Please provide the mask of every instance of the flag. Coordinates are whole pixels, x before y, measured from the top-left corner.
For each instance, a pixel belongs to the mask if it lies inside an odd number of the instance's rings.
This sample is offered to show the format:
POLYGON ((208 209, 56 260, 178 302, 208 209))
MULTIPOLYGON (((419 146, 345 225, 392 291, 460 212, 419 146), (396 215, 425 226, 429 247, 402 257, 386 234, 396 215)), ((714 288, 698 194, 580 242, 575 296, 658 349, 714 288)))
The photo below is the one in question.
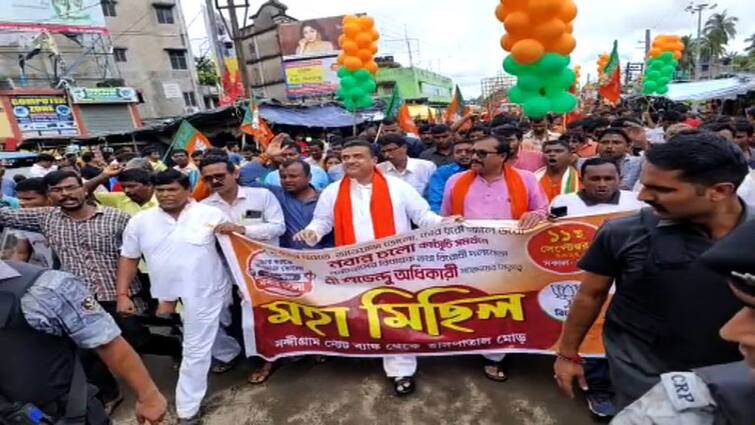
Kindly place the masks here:
POLYGON ((435 125, 436 123, 435 113, 434 112, 434 108, 430 107, 428 110, 428 124, 435 125))
POLYGON ((239 69, 237 57, 225 57, 225 66, 223 70, 223 74, 221 79, 222 87, 222 92, 219 101, 219 105, 222 106, 232 105, 236 103, 236 101, 244 95, 244 87, 241 78, 241 72, 239 69))
POLYGON ((397 87, 395 86, 390 100, 388 103, 384 112, 386 119, 395 119, 400 127, 405 133, 418 135, 419 132, 411 116, 408 105, 403 100, 397 87))
POLYGON ((206 137, 186 120, 182 121, 182 122, 173 138, 171 145, 173 149, 185 149, 191 156, 192 152, 206 150, 211 148, 211 144, 206 137))
POLYGON ((620 77, 621 73, 620 66, 620 62, 617 50, 617 41, 614 41, 613 49, 609 57, 609 59, 604 69, 604 79, 600 81, 599 94, 608 101, 615 104, 619 101, 621 92, 621 86, 620 77))
POLYGON ((252 100, 250 100, 241 124, 240 130, 245 133, 254 136, 257 141, 265 147, 273 138, 274 134, 265 121, 259 117, 258 109, 252 100))
POLYGON ((397 118, 400 109, 403 104, 403 100, 400 95, 398 87, 394 87, 391 98, 386 107, 384 114, 386 119, 393 119, 397 118))
POLYGON ((454 95, 450 104, 447 109, 444 117, 444 121, 448 124, 452 123, 457 117, 461 117, 466 112, 466 108, 464 102, 460 89, 458 85, 456 85, 454 95))

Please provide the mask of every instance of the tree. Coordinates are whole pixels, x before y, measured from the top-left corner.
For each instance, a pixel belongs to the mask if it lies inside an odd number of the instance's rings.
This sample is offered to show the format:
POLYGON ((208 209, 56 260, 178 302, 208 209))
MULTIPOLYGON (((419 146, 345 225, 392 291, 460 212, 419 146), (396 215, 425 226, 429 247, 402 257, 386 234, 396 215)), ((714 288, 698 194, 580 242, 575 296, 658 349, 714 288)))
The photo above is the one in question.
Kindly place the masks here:
POLYGON ((195 57, 195 64, 197 71, 200 85, 213 86, 217 86, 218 84, 219 78, 217 73, 217 69, 214 63, 210 58, 206 56, 200 57, 195 57))
POLYGON ((744 40, 748 43, 748 44, 745 50, 750 56, 755 56, 755 33, 754 33, 748 38, 744 40))
POLYGON ((685 47, 681 58, 679 62, 679 68, 683 71, 690 73, 694 70, 695 64, 695 58, 697 46, 697 41, 690 35, 681 36, 681 40, 685 47))
POLYGON ((738 21, 738 17, 728 16, 726 9, 721 13, 713 14, 706 22, 704 29, 705 40, 708 46, 711 59, 716 60, 723 56, 726 52, 726 46, 730 40, 734 39, 736 35, 736 25, 738 21))

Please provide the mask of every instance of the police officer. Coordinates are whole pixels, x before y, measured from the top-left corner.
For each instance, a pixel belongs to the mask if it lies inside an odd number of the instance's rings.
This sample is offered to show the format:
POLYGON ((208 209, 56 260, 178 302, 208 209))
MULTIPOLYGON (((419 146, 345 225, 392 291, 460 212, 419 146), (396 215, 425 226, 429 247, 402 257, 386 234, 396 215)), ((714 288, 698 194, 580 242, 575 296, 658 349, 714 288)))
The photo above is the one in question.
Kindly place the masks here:
POLYGON ((110 423, 102 405, 95 397, 97 389, 88 385, 77 353, 80 349, 93 350, 109 369, 134 390, 137 398, 135 412, 139 422, 160 423, 166 411, 166 401, 157 388, 139 357, 120 335, 120 331, 112 318, 87 291, 84 284, 68 273, 40 268, 23 263, 0 261, 0 363, 0 424, 46 423, 41 418, 53 423, 57 420, 64 420, 66 424, 97 425, 110 423))
POLYGON ((659 382, 660 374, 741 360, 736 345, 721 340, 717 332, 741 306, 720 276, 704 267, 698 260, 705 251, 744 222, 755 218, 755 214, 736 196, 736 190, 748 172, 746 160, 738 147, 713 133, 698 132, 677 137, 669 143, 655 146, 647 152, 641 176, 643 187, 637 198, 653 207, 631 216, 609 221, 601 229, 578 265, 586 272, 568 315, 554 368, 556 382, 564 392, 573 397, 573 382, 579 382, 583 390, 588 390, 578 352, 587 332, 597 318, 614 282, 616 290, 606 316, 603 336, 618 408, 622 409, 640 397, 659 382))
POLYGON ((755 221, 743 225, 704 254, 700 259, 703 264, 728 278, 729 288, 742 305, 742 309, 721 328, 720 333, 725 340, 738 343, 746 361, 708 367, 688 372, 672 372, 661 375, 661 382, 617 416, 611 425, 624 425, 658 423, 672 425, 755 424, 755 221))

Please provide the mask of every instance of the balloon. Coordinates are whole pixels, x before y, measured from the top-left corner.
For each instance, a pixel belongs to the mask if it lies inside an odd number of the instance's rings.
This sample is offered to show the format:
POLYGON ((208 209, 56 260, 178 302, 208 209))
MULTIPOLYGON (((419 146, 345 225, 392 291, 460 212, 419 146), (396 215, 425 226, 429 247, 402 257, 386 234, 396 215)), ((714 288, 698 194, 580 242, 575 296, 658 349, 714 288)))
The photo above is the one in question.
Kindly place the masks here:
POLYGON ((344 59, 344 66, 348 69, 352 71, 356 71, 360 68, 362 68, 363 64, 360 58, 353 56, 346 56, 344 59))
POLYGON ((562 92, 560 95, 548 98, 551 103, 551 107, 552 111, 558 114, 563 114, 568 113, 575 109, 577 105, 577 98, 570 93, 562 92))
POLYGON ((356 55, 359 50, 359 47, 356 42, 353 41, 349 39, 347 39, 343 42, 342 49, 347 55, 356 55))
POLYGON ((501 39, 500 44, 501 42, 501 46, 505 51, 510 52, 513 47, 515 43, 515 41, 514 37, 509 34, 504 34, 501 39))
POLYGON ((343 27, 344 35, 345 33, 348 38, 355 38, 361 32, 361 28, 358 23, 354 22, 346 24, 343 27))
POLYGON ((341 78, 345 77, 346 76, 351 75, 351 72, 347 69, 344 67, 340 67, 337 72, 338 77, 341 78))
POLYGON ((564 90, 568 90, 568 88, 572 86, 576 80, 576 76, 573 70, 566 67, 561 73, 555 80, 555 84, 556 83, 564 90))
POLYGON ((565 31, 566 32, 570 34, 572 34, 574 30, 573 23, 569 22, 564 26, 566 26, 565 31))
POLYGON ((373 60, 368 62, 364 65, 364 68, 372 74, 376 74, 378 71, 378 64, 373 60))
POLYGON ((360 109, 364 109, 372 107, 374 104, 374 100, 369 96, 365 96, 356 101, 356 107, 360 109))
POLYGON ((673 66, 667 65, 662 68, 661 73, 663 75, 671 77, 674 73, 675 71, 675 67, 673 66))
POLYGON ((368 79, 370 80, 363 81, 361 84, 362 89, 367 93, 370 94, 374 93, 376 91, 377 85, 374 79, 368 79))
POLYGON ((663 67, 664 65, 662 61, 656 60, 654 60, 648 63, 648 64, 650 68, 660 71, 663 67))
POLYGON ((362 82, 367 80, 372 79, 372 75, 365 69, 359 69, 353 73, 353 76, 357 81, 362 82))
POLYGON ((539 72, 545 74, 556 74, 561 72, 561 70, 568 66, 570 62, 570 57, 551 53, 546 53, 535 65, 535 69, 539 72))
POLYGON ((378 45, 379 44, 372 42, 368 48, 373 55, 377 54, 379 49, 378 50, 378 45))
POLYGON ((561 8, 559 12, 559 18, 565 22, 569 22, 572 21, 576 18, 577 14, 577 7, 575 3, 571 0, 567 0, 562 3, 561 8))
POLYGON ((657 81, 658 85, 663 86, 664 86, 668 85, 671 81, 671 79, 667 77, 661 77, 657 79, 657 81))
POLYGON ((659 71, 653 70, 652 71, 648 71, 645 78, 648 80, 656 80, 661 77, 661 73, 659 71))
POLYGON ((356 110, 356 106, 353 100, 347 97, 343 99, 343 102, 346 109, 353 112, 356 110))
POLYGON ((530 0, 529 5, 529 11, 531 16, 538 21, 544 21, 553 17, 561 11, 562 4, 562 0, 530 0))
POLYGON ((536 91, 540 90, 543 86, 543 82, 541 78, 534 74, 523 74, 518 76, 517 85, 521 90, 526 91, 536 91))
POLYGON ((345 40, 346 42, 346 38, 344 34, 340 34, 338 38, 338 45, 342 48, 343 48, 343 44, 345 40))
POLYGON ((357 99, 366 96, 366 94, 364 90, 360 87, 356 86, 349 89, 349 96, 353 99, 357 99))
POLYGON ((344 53, 340 53, 337 59, 337 64, 343 66, 344 64, 345 57, 344 53))
POLYGON ((377 41, 380 39, 380 35, 378 31, 374 29, 373 29, 371 33, 370 32, 371 36, 373 42, 377 41))
POLYGON ((504 3, 500 3, 496 6, 495 12, 496 18, 503 23, 510 12, 506 11, 505 6, 504 8, 504 3))
POLYGON ((547 48, 549 52, 557 53, 563 55, 569 55, 576 47, 576 40, 571 34, 567 33, 563 33, 559 38, 551 42, 549 42, 547 48))
POLYGON ((664 62, 665 62, 669 63, 674 60, 672 52, 664 52, 658 57, 664 62))
POLYGON ((667 94, 669 91, 669 87, 667 86, 661 86, 657 88, 656 91, 658 94, 663 95, 667 94))
POLYGON ((523 72, 527 69, 527 67, 516 62, 511 54, 504 59, 503 66, 504 70, 508 73, 512 75, 518 75, 523 72))
POLYGON ((524 102, 523 107, 524 112, 526 116, 533 118, 541 118, 545 116, 550 111, 551 107, 551 103, 548 98, 542 96, 538 96, 529 99, 524 102))
POLYGON ((511 53, 515 61, 525 65, 534 63, 541 58, 545 50, 544 46, 539 41, 532 39, 524 39, 517 42, 512 49, 511 53))
POLYGON ((507 32, 508 33, 514 36, 526 34, 529 30, 532 25, 529 15, 523 11, 522 11, 509 14, 504 23, 504 26, 507 32))
POLYGON ((525 93, 517 84, 509 89, 507 96, 510 102, 514 103, 519 104, 523 103, 526 98, 525 93))
POLYGON ((356 43, 359 47, 360 48, 366 48, 370 46, 373 42, 372 38, 370 33, 364 32, 360 32, 362 33, 357 34, 355 38, 356 43))
POLYGON ((555 18, 544 22, 536 27, 535 28, 533 34, 536 39, 543 40, 549 40, 554 39, 559 37, 566 32, 566 25, 559 19, 555 18))
POLYGON ((358 17, 358 22, 360 26, 364 31, 368 31, 374 27, 374 20, 372 17, 365 15, 358 17))
POLYGON ((674 51, 673 54, 675 60, 680 60, 682 58, 683 54, 683 52, 681 51, 674 51))
POLYGON ((649 56, 653 58, 656 58, 661 55, 662 51, 658 48, 654 47, 649 51, 649 56))
POLYGON ((355 77, 353 76, 346 76, 340 79, 340 86, 345 89, 349 90, 357 86, 357 81, 355 77))
POLYGON ((647 81, 647 79, 644 83, 643 87, 645 91, 652 92, 653 92, 657 89, 658 85, 655 81, 647 81))
POLYGON ((341 87, 337 90, 336 94, 338 98, 343 99, 347 99, 348 95, 349 92, 346 89, 342 87, 341 87))
POLYGON ((354 24, 358 23, 359 18, 357 16, 353 15, 347 15, 343 17, 342 23, 344 26, 348 24, 354 24))
POLYGON ((361 49, 357 52, 356 56, 360 58, 363 62, 369 62, 373 57, 373 53, 368 49, 361 49))

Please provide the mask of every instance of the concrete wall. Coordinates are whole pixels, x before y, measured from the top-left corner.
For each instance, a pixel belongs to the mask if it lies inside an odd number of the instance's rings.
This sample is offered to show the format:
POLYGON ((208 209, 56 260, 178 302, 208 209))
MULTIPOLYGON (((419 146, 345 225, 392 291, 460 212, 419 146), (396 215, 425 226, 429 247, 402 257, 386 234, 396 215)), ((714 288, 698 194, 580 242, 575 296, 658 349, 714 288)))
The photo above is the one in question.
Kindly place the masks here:
POLYGON ((437 74, 433 72, 417 68, 380 68, 377 74, 376 78, 378 85, 378 96, 385 97, 391 97, 393 88, 397 87, 402 97, 409 100, 422 100, 426 99, 429 104, 449 104, 451 100, 454 88, 453 82, 450 78, 437 74))

